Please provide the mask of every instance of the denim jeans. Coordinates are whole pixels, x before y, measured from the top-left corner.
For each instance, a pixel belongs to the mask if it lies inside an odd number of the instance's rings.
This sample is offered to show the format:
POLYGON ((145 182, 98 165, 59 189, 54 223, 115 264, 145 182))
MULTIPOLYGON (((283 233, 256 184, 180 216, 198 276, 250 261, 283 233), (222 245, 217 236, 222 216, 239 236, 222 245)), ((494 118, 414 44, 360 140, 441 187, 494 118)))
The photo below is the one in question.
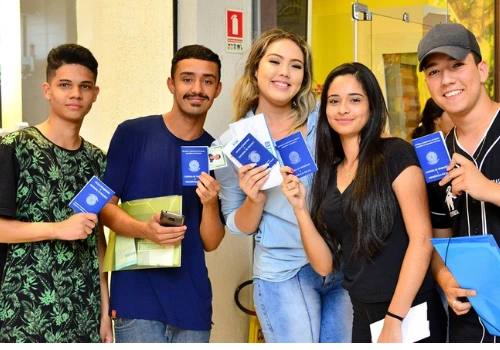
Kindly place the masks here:
POLYGON ((343 273, 331 273, 327 276, 323 277, 315 272, 308 263, 291 279, 280 282, 272 282, 254 278, 254 305, 267 343, 299 342, 303 343, 322 342, 351 342, 353 310, 347 291, 341 286, 343 279, 343 273))
POLYGON ((140 319, 132 319, 118 318, 114 320, 115 342, 118 343, 208 343, 210 338, 210 331, 201 331, 187 330, 174 327, 159 321, 146 320, 140 319))

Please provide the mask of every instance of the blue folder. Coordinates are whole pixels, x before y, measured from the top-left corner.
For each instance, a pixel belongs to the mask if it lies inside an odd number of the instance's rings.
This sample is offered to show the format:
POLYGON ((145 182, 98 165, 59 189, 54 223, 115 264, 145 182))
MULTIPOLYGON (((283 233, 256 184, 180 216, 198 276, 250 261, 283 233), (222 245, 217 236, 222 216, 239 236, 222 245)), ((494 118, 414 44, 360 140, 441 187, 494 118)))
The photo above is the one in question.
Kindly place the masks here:
POLYGON ((478 236, 448 238, 434 238, 430 240, 439 254, 462 289, 473 289, 477 292, 477 296, 467 297, 481 319, 489 333, 500 337, 500 250, 497 243, 492 235, 480 235, 478 236))

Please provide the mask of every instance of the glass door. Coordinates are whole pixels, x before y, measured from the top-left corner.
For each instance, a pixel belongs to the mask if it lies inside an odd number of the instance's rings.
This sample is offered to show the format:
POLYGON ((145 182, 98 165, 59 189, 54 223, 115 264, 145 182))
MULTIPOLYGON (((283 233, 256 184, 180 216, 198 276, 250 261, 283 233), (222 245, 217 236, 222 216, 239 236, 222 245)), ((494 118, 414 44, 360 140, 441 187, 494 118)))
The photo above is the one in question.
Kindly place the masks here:
POLYGON ((489 64, 490 75, 486 83, 486 88, 491 98, 495 96, 494 85, 495 59, 495 5, 494 0, 464 2, 459 0, 435 0, 434 5, 400 6, 389 8, 380 8, 370 7, 358 2, 353 4, 353 10, 355 46, 355 60, 361 62, 370 67, 377 77, 384 93, 390 114, 390 120, 388 124, 388 132, 392 135, 401 137, 409 140, 412 132, 419 122, 421 110, 430 96, 426 87, 423 74, 418 71, 417 47, 421 38, 433 24, 448 22, 461 23, 475 34, 481 49, 483 60, 489 64))
POLYGON ((434 24, 448 21, 447 7, 443 8, 428 6, 412 6, 387 8, 379 9, 353 5, 353 10, 362 10, 357 12, 359 19, 355 21, 355 60, 369 66, 376 76, 383 90, 390 116, 387 128, 388 134, 410 140, 412 131, 418 125, 420 118, 420 112, 429 96, 423 76, 418 70, 417 48, 420 40, 426 31, 434 24))

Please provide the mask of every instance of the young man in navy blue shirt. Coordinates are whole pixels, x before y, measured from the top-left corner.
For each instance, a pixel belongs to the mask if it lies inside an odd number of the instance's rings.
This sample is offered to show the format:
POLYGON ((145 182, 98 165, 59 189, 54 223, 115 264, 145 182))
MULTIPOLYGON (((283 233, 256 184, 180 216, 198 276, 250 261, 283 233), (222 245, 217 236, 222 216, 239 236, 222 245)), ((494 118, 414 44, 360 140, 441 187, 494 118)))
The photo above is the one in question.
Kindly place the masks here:
POLYGON ((175 99, 171 111, 161 115, 154 115, 128 120, 119 125, 112 138, 108 152, 108 162, 103 180, 116 194, 100 213, 100 218, 104 224, 119 235, 146 239, 163 246, 174 245, 182 241, 181 267, 115 271, 111 275, 110 314, 114 318, 115 342, 209 342, 212 320, 212 292, 204 252, 216 249, 222 240, 225 232, 218 197, 220 186, 213 176, 203 172, 195 186, 182 186, 181 146, 210 146, 214 138, 203 129, 208 111, 221 90, 220 73, 221 63, 217 54, 200 45, 192 45, 181 48, 172 59, 171 75, 166 82, 175 99), (182 195, 182 212, 185 216, 184 225, 179 227, 164 227, 159 224, 160 213, 156 213, 147 223, 135 220, 118 206, 118 200, 122 202, 171 195, 182 195))

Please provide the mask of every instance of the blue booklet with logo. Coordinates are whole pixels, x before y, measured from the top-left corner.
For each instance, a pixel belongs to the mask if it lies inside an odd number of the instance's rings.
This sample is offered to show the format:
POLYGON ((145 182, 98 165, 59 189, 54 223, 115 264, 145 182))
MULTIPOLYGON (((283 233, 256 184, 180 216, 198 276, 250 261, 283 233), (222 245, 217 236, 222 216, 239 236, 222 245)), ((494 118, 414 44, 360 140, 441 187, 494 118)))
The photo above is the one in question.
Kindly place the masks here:
POLYGON ((442 131, 438 131, 412 140, 413 147, 414 147, 427 184, 428 183, 440 180, 448 173, 447 168, 451 160, 447 148, 442 131))
POLYGON ((276 145, 284 165, 291 167, 294 171, 294 175, 300 178, 308 174, 315 173, 318 169, 308 149, 305 141, 301 132, 299 131, 276 142, 276 145))
POLYGON ((181 150, 182 182, 183 186, 197 186, 198 179, 202 172, 209 173, 209 165, 208 146, 181 146, 181 150))
POLYGON ((275 156, 268 151, 266 147, 261 144, 251 133, 248 133, 234 148, 231 152, 231 155, 237 159, 243 166, 250 163, 256 163, 256 166, 260 166, 264 164, 269 164, 270 169, 278 160, 275 156))
POLYGON ((93 176, 77 195, 73 198, 69 204, 70 207, 74 209, 78 213, 92 213, 97 214, 111 198, 115 193, 111 189, 95 176, 93 176))

